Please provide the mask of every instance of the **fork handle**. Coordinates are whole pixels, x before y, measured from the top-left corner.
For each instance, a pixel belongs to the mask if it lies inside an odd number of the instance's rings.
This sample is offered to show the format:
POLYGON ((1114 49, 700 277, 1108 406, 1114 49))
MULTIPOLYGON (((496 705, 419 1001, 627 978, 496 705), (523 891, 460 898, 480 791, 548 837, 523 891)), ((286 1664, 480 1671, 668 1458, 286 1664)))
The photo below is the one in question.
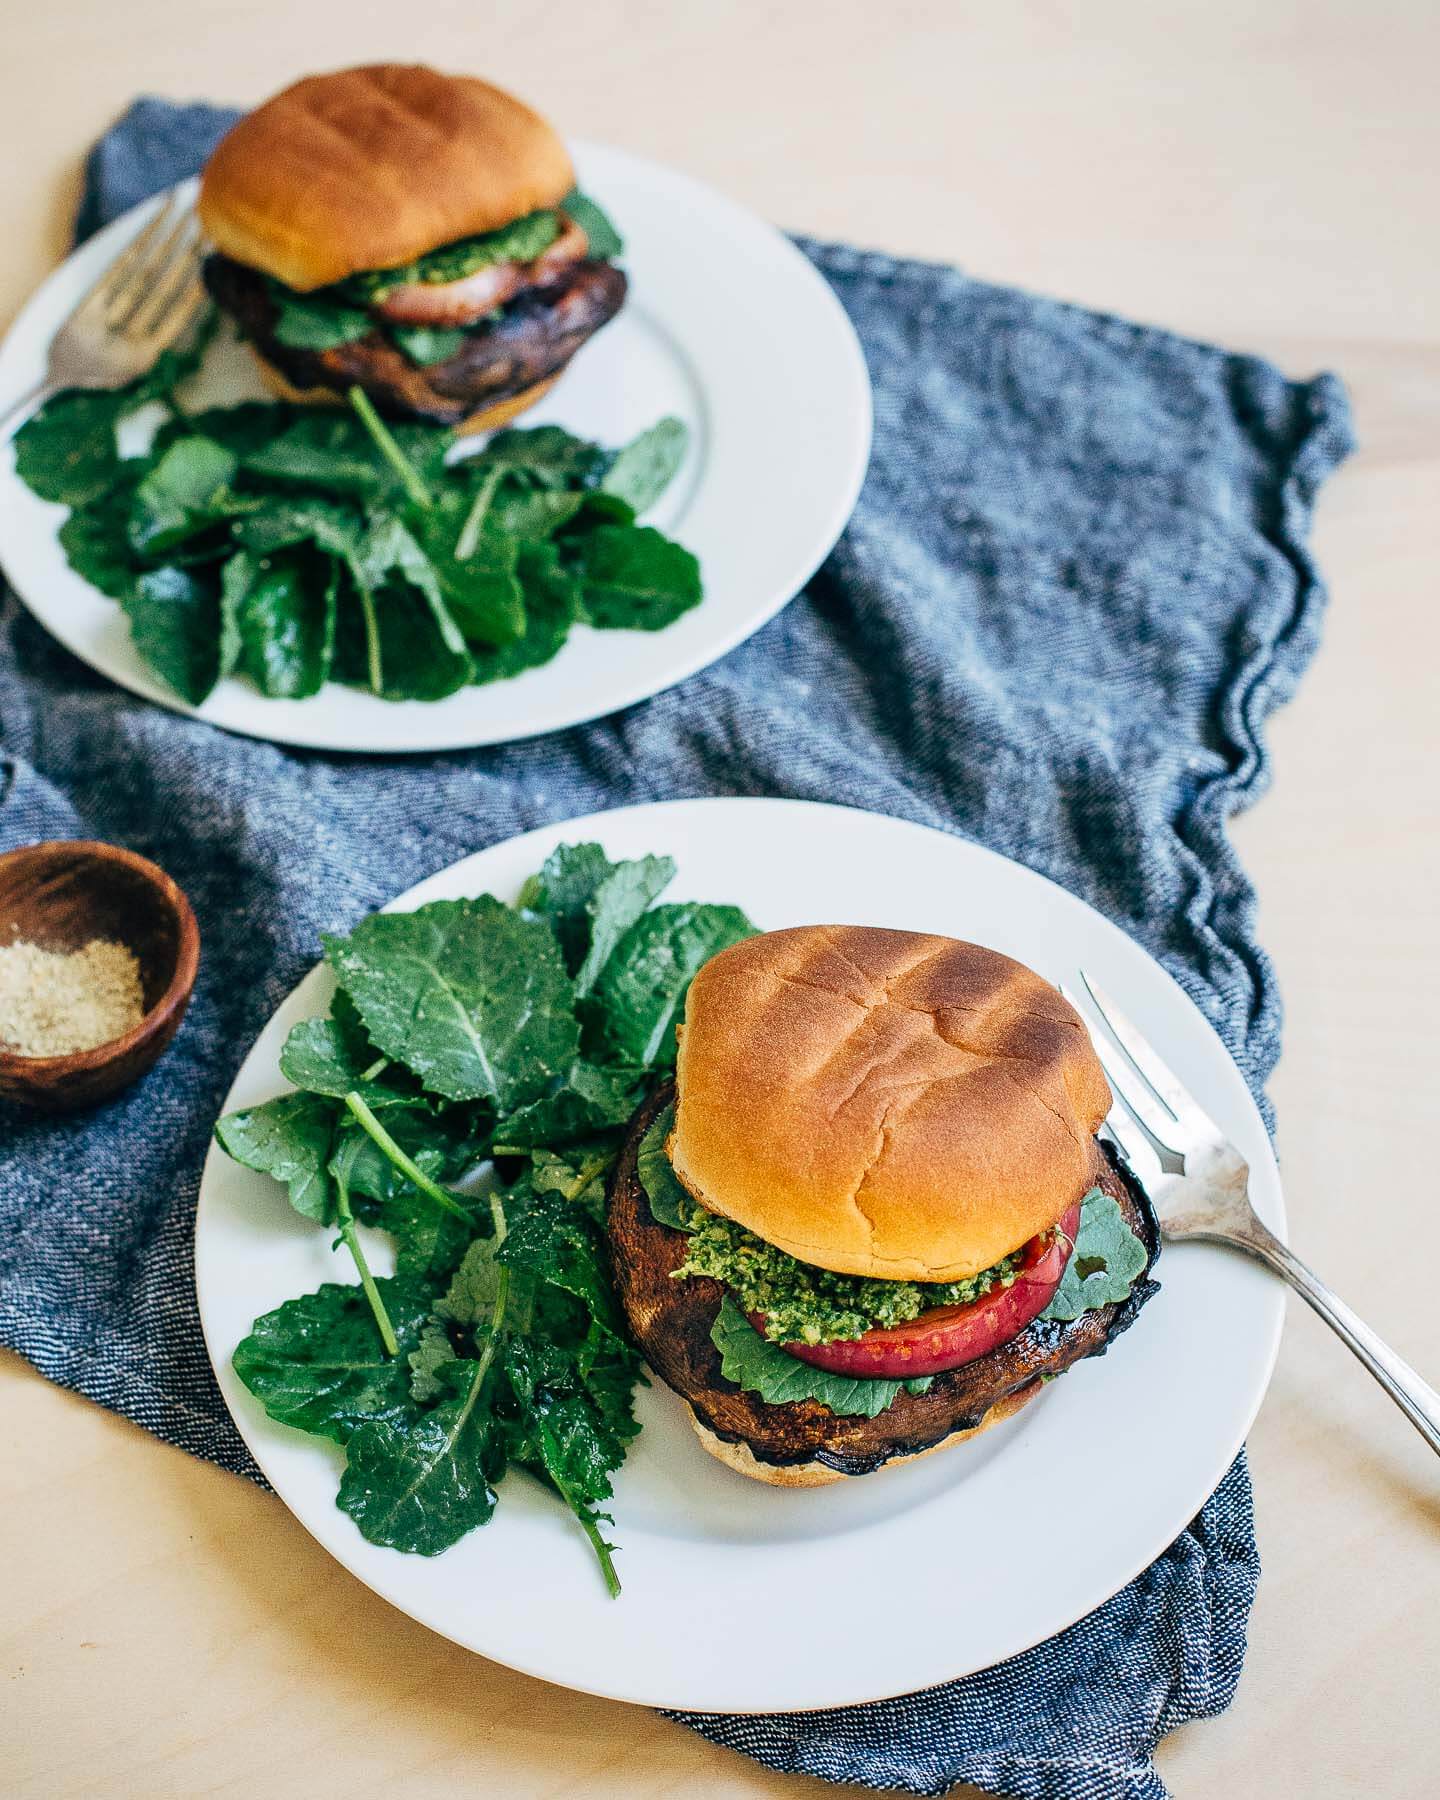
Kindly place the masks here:
POLYGON ((59 385, 47 375, 0 414, 0 443, 7 442, 15 432, 59 390, 59 385))
POLYGON ((1299 1258, 1256 1218, 1247 1222, 1243 1233, 1225 1234, 1221 1240, 1245 1251, 1283 1277, 1333 1329, 1382 1386, 1433 1449, 1440 1454, 1440 1394, 1386 1344, 1299 1258))

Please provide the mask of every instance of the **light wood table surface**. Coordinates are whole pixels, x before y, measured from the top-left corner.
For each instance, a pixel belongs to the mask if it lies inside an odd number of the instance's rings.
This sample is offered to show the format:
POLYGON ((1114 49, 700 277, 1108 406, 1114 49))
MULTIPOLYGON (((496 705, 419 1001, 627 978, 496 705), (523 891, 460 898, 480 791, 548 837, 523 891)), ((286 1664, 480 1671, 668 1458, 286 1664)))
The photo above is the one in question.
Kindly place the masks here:
MULTIPOLYGON (((82 149, 139 92, 253 102, 301 71, 387 57, 485 73, 535 100, 571 133, 611 140, 685 168, 786 226, 928 257, 1270 355, 1297 376, 1332 367, 1350 384, 1363 449, 1323 496, 1316 542, 1334 596, 1323 648, 1298 697, 1273 725, 1274 790, 1237 828, 1289 1007, 1285 1059, 1274 1083, 1295 1243, 1403 1353, 1440 1378, 1440 1332, 1428 1246, 1436 1200, 1440 687, 1440 448, 1439 13, 1429 2, 1052 0, 984 6, 951 0, 530 4, 380 6, 369 0, 13 0, 0 75, 6 178, 0 191, 0 317, 8 317, 64 246, 82 149)), ((0 1358, 0 1792, 8 1796, 300 1796, 819 1795, 821 1783, 772 1775, 645 1712, 556 1690, 459 1651, 392 1611, 328 1559, 273 1498, 42 1382, 16 1359, 0 1358)), ((1330 1334, 1294 1302, 1275 1381, 1250 1441, 1264 1566, 1247 1669, 1231 1713, 1177 1734, 1160 1751, 1160 1769, 1178 1794, 1241 1800, 1440 1794, 1440 1465, 1330 1334)), ((677 1650, 695 1628, 677 1596, 677 1650)))

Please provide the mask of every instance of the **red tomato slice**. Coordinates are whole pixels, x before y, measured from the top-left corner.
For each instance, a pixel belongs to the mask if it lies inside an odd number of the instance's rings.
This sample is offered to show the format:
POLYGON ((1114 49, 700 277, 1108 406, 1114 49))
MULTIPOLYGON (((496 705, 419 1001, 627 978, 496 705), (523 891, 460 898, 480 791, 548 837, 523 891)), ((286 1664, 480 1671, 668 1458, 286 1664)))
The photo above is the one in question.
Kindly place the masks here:
MULTIPOLYGON (((870 1330, 860 1338, 812 1346, 796 1342, 780 1346, 790 1354, 812 1365, 849 1377, 900 1379, 941 1373, 976 1359, 1014 1337, 1046 1308, 1061 1280, 1079 1225, 1080 1208, 1076 1205, 1061 1218, 1057 1234, 1034 1238, 1025 1246, 1020 1269, 1010 1287, 996 1287, 972 1303, 930 1309, 904 1325, 870 1330)), ((750 1314, 751 1323, 763 1332, 764 1314, 750 1314)))

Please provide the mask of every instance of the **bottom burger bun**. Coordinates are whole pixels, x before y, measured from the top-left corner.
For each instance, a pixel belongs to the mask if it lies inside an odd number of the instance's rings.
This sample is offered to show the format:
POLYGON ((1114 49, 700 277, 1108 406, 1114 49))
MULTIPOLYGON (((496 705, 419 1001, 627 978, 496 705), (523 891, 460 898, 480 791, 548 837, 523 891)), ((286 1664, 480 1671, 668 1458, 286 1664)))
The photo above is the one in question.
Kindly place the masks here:
MULTIPOLYGON (((559 376, 552 376, 517 394, 483 407, 452 428, 457 435, 466 436, 500 429, 543 399, 555 385, 559 376)), ((250 349, 265 386, 276 397, 297 405, 325 407, 342 407, 348 404, 344 394, 326 387, 299 388, 252 345, 250 349)))
MULTIPOLYGON (((816 1458, 804 1464, 777 1465, 760 1461, 745 1442, 726 1442, 702 1424, 692 1411, 691 1424, 701 1444, 708 1452, 732 1471, 770 1485, 786 1488, 815 1488, 854 1478, 845 1471, 830 1467, 816 1458)), ((893 1468, 942 1451, 973 1437, 1019 1412, 1043 1385, 1039 1379, 994 1404, 978 1425, 956 1431, 924 1449, 892 1456, 883 1466, 893 1468)))

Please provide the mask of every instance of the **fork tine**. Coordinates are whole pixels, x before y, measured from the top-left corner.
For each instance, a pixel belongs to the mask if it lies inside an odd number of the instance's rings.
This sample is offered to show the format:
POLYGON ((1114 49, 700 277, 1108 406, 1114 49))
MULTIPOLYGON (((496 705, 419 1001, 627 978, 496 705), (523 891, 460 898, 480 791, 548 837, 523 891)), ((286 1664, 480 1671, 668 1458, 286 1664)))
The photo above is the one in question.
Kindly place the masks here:
POLYGON ((1081 979, 1105 1026, 1149 1091, 1185 1134, 1219 1136, 1218 1128, 1191 1095, 1179 1078, 1104 988, 1086 971, 1081 969, 1081 979))
POLYGON ((1111 1141, 1146 1187, 1153 1189, 1167 1172, 1152 1141, 1118 1101, 1097 1135, 1103 1135, 1111 1141), (1118 1125, 1116 1116, 1124 1114, 1118 1125))
POLYGON ((192 275, 186 285, 177 293, 165 312, 151 323, 144 334, 130 331, 131 341, 158 352, 183 339, 194 326, 208 304, 208 297, 198 275, 192 275))
POLYGON ((167 342, 174 342, 184 338, 195 326, 210 304, 210 298, 202 280, 196 275, 188 287, 178 298, 170 314, 161 322, 157 330, 165 335, 167 342))
POLYGON ((199 287, 199 260, 192 242, 186 255, 178 259, 135 308, 125 328, 131 338, 142 338, 156 333, 182 297, 190 297, 199 287))
POLYGON ((129 272, 148 252, 175 210, 176 196, 171 193, 142 229, 102 272, 74 309, 74 316, 92 307, 101 310, 107 308, 118 283, 128 279, 129 272))
MULTIPOLYGON (((1156 1102, 1105 1032, 1097 1028, 1089 1000, 1061 983, 1060 992, 1080 1014, 1118 1106, 1122 1108, 1165 1173, 1184 1173, 1184 1156, 1177 1142, 1176 1119, 1156 1102)), ((1108 1123, 1126 1155, 1132 1154, 1127 1138, 1134 1136, 1117 1127, 1113 1109, 1108 1123)))
POLYGON ((158 248, 154 249, 132 267, 128 275, 113 290, 107 302, 108 323, 113 330, 125 330, 175 266, 191 256, 195 227, 194 215, 187 207, 180 214, 158 248))

